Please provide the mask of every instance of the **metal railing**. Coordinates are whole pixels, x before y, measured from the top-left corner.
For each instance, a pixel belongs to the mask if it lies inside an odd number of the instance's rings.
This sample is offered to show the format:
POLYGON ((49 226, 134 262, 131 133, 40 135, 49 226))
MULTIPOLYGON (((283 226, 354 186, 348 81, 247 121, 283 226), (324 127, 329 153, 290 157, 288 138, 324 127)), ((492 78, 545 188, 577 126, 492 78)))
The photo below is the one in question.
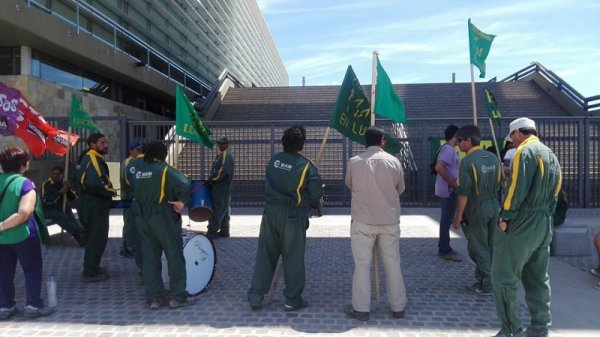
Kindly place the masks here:
MULTIPOLYGON (((308 158, 316 158, 329 120, 310 121, 223 122, 209 121, 205 122, 213 133, 213 139, 226 134, 230 140, 230 147, 235 159, 235 175, 233 187, 232 204, 239 206, 261 206, 264 202, 264 178, 266 163, 273 154, 282 151, 280 140, 284 130, 294 124, 303 125, 307 131, 307 139, 303 152, 308 158)), ((563 187, 571 207, 600 207, 600 117, 549 117, 535 118, 541 140, 556 153, 562 168, 563 176, 563 187)), ((398 137, 398 141, 410 143, 412 160, 401 153, 398 157, 402 162, 413 161, 415 166, 405 165, 405 178, 406 190, 401 197, 402 204, 408 206, 435 206, 439 202, 434 193, 434 179, 429 172, 429 164, 435 155, 435 151, 443 140, 443 131, 448 124, 464 125, 473 123, 470 118, 421 118, 412 120, 410 125, 404 125, 405 137, 398 137)), ((344 184, 347 160, 363 151, 364 147, 353 142, 333 129, 327 141, 323 156, 319 163, 319 171, 326 185, 327 206, 350 206, 350 193, 344 184)), ((161 140, 172 146, 173 142, 167 135, 174 125, 174 121, 134 121, 123 118, 99 117, 97 122, 106 132, 110 144, 109 161, 122 161, 127 154, 127 145, 134 139, 146 142, 161 140)), ((207 178, 218 148, 209 149, 187 140, 180 140, 182 149, 177 159, 177 167, 192 179, 197 180, 207 178)), ((510 119, 502 119, 494 126, 500 143, 508 130, 510 119)), ((483 147, 491 146, 489 124, 482 118, 479 123, 484 141, 483 147)), ((53 124, 64 129, 66 118, 46 118, 53 124)), ((70 160, 75 160, 85 145, 82 139, 73 152, 70 160)), ((377 124, 392 133, 394 125, 378 120, 377 124)), ((54 155, 47 155, 38 160, 57 160, 54 155)), ((176 152, 172 152, 170 161, 174 162, 176 152)))
POLYGON ((500 82, 516 82, 534 73, 538 73, 550 82, 560 91, 566 95, 584 111, 592 114, 600 112, 600 95, 591 96, 586 98, 582 95, 559 76, 552 71, 547 69, 541 64, 537 62, 533 62, 530 66, 524 68, 505 78, 500 82))
POLYGON ((82 30, 111 47, 115 51, 119 51, 128 55, 141 65, 149 67, 161 75, 172 81, 182 85, 198 95, 203 95, 205 90, 210 92, 210 86, 192 73, 188 71, 144 41, 130 32, 85 1, 77 0, 71 0, 74 4, 76 13, 75 15, 76 21, 74 22, 63 16, 53 11, 46 6, 46 1, 34 0, 26 0, 29 7, 33 6, 49 14, 57 17, 76 28, 78 34, 82 30), (112 42, 100 37, 79 24, 83 12, 95 20, 99 24, 112 31, 112 42), (121 36, 127 40, 146 52, 145 59, 141 59, 137 56, 118 46, 118 40, 121 36), (153 66, 153 61, 155 58, 165 63, 167 67, 166 72, 153 66), (183 81, 179 81, 177 78, 173 77, 172 70, 180 71, 183 76, 183 81), (200 92, 188 83, 189 78, 202 88, 200 92))

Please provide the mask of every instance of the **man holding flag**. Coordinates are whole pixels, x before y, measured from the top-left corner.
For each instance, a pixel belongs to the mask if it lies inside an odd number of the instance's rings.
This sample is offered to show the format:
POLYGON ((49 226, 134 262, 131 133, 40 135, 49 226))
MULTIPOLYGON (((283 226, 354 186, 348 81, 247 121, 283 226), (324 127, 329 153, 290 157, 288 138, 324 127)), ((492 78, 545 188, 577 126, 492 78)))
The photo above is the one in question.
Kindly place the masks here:
POLYGON ((82 224, 86 230, 88 241, 85 247, 83 278, 83 282, 100 282, 108 279, 107 270, 99 265, 107 243, 109 226, 109 213, 112 199, 116 194, 109 177, 108 167, 103 156, 108 153, 108 142, 105 136, 99 133, 92 133, 87 139, 88 149, 80 157, 76 172, 77 185, 82 189, 78 204, 78 213, 82 224))
POLYGON ((211 185, 211 193, 213 209, 213 214, 209 222, 206 236, 214 240, 218 237, 230 237, 230 208, 232 189, 231 187, 234 174, 234 161, 233 156, 229 148, 229 139, 225 136, 220 136, 217 141, 219 152, 212 165, 210 178, 206 181, 211 185))

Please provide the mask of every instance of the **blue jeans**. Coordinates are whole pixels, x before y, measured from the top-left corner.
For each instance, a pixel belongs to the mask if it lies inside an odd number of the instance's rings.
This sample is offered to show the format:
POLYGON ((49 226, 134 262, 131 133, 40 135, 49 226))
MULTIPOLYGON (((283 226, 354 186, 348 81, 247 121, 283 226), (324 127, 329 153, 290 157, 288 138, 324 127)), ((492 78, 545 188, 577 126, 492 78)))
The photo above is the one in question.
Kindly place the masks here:
POLYGON ((453 251, 450 245, 450 235, 449 233, 451 225, 455 215, 456 210, 457 198, 456 194, 453 191, 450 196, 446 198, 441 198, 441 215, 439 231, 438 254, 441 255, 445 255, 450 253, 453 251))

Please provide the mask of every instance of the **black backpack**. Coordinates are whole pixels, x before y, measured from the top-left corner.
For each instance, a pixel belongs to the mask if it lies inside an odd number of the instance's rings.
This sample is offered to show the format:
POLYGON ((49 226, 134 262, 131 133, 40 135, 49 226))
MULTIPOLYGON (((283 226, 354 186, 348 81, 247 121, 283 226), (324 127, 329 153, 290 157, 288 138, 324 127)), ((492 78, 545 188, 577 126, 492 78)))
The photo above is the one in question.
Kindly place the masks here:
POLYGON ((441 150, 446 144, 443 144, 437 151, 435 156, 433 160, 430 163, 430 173, 432 176, 436 176, 437 174, 437 172, 435 168, 437 161, 437 159, 441 150))

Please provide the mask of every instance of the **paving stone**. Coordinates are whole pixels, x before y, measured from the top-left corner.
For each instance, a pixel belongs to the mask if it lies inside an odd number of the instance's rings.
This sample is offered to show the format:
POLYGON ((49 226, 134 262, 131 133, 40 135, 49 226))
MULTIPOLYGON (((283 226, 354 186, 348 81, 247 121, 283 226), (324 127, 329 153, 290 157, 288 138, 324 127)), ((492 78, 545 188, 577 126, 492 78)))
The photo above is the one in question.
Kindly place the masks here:
MULTIPOLYGON (((13 320, 0 322, 0 336, 84 336, 88 337, 187 336, 269 336, 296 335, 325 336, 337 335, 350 336, 479 337, 495 335, 499 328, 493 298, 467 294, 462 288, 472 282, 473 266, 470 262, 454 263, 442 260, 437 255, 437 222, 420 214, 421 210, 405 209, 401 222, 402 235, 400 249, 408 299, 405 319, 392 319, 386 301, 384 269, 380 263, 381 306, 376 309, 373 297, 371 318, 367 323, 345 318, 343 307, 350 302, 353 265, 349 234, 350 221, 348 209, 334 210, 334 214, 311 220, 306 247, 306 282, 304 296, 311 306, 291 314, 283 310, 283 279, 279 282, 277 292, 272 302, 259 311, 251 311, 246 300, 246 292, 249 286, 255 260, 261 209, 234 209, 231 221, 231 238, 214 240, 217 259, 215 275, 208 289, 199 295, 197 304, 183 308, 152 311, 146 308, 144 293, 134 260, 121 258, 118 254, 121 245, 122 215, 118 212, 111 213, 109 239, 102 265, 107 267, 110 280, 99 283, 81 283, 83 252, 71 239, 62 244, 53 244, 43 249, 44 263, 44 282, 52 273, 57 281, 58 312, 51 316, 27 321, 20 312, 13 320)), ((19 266, 15 281, 18 306, 22 307, 25 295, 23 274, 19 266)), ((184 216, 185 229, 195 232, 206 230, 206 223, 192 223, 184 216)), ((521 305, 520 313, 524 322, 529 322, 526 306, 521 305)), ((60 242, 56 226, 52 226, 53 241, 60 242)), ((586 212, 576 211, 574 216, 586 216, 586 212)), ((582 267, 588 260, 574 260, 582 267)))

